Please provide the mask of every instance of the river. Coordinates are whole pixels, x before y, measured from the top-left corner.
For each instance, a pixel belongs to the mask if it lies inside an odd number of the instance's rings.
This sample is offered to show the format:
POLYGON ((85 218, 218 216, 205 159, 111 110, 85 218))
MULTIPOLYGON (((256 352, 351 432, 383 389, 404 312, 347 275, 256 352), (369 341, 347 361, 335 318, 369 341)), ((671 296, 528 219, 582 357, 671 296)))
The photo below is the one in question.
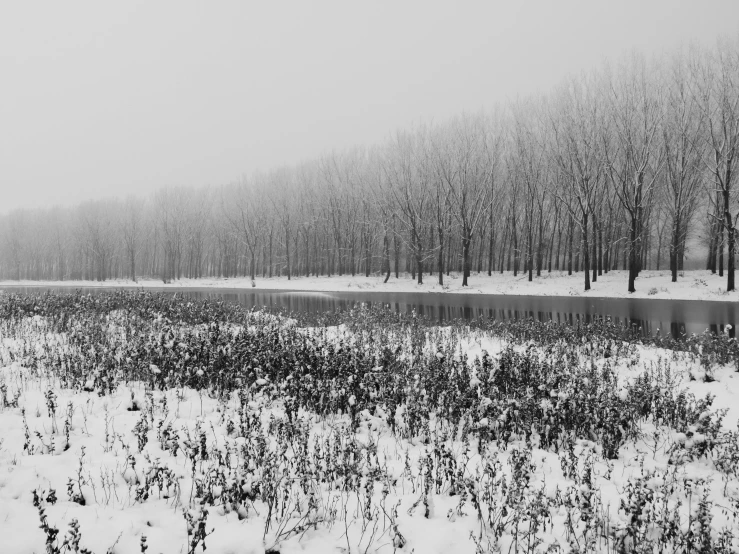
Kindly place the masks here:
MULTIPOLYGON (((316 292, 273 290, 227 289, 207 287, 183 287, 179 288, 147 288, 147 290, 196 298, 214 298, 238 303, 247 307, 282 308, 292 312, 323 312, 349 309, 363 303, 387 306, 397 311, 409 312, 414 309, 419 313, 442 323, 454 319, 470 320, 482 317, 498 319, 533 318, 543 321, 551 320, 573 324, 579 321, 589 322, 596 318, 609 317, 618 323, 627 323, 640 327, 645 334, 669 333, 676 337, 682 333, 700 333, 708 329, 715 333, 723 332, 727 323, 732 325, 731 336, 739 318, 739 303, 730 301, 714 301, 629 298, 610 298, 464 294, 456 293, 406 293, 369 291, 345 292, 316 292)), ((77 290, 93 294, 117 289, 110 287, 17 287, 1 287, 9 291, 28 293, 41 293, 48 291, 71 293, 77 290)))

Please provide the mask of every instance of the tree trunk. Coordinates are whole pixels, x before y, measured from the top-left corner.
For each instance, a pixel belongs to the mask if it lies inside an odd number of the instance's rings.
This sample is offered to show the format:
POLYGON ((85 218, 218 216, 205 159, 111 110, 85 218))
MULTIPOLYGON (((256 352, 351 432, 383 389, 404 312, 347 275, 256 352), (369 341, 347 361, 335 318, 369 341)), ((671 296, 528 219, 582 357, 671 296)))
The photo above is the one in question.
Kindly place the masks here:
POLYGON ((539 213, 539 235, 538 240, 537 263, 537 277, 540 277, 543 263, 543 226, 544 228, 543 219, 543 213, 539 213))
POLYGON ((415 264, 417 272, 417 284, 423 284, 423 272, 422 257, 423 253, 422 250, 421 239, 416 228, 414 226, 413 232, 415 243, 414 253, 415 255, 415 264))
POLYGON ((712 224, 710 227, 709 244, 707 257, 706 262, 706 269, 711 271, 713 274, 716 271, 715 266, 715 233, 714 231, 715 225, 712 224))
POLYGON ((131 249, 130 254, 131 279, 135 282, 136 282, 136 278, 135 257, 135 252, 131 249))
POLYGON ((520 257, 518 247, 518 239, 516 227, 514 225, 513 230, 513 240, 511 246, 513 253, 513 269, 514 277, 516 277, 518 273, 519 265, 519 259, 520 257))
POLYGON ((530 283, 533 279, 533 265, 534 261, 533 252, 533 234, 532 223, 529 223, 528 227, 527 246, 527 265, 526 269, 528 273, 528 280, 530 283))
POLYGON ((270 231, 269 248, 269 266, 268 273, 270 278, 272 278, 273 274, 273 233, 271 229, 270 231))
POLYGON ((305 231, 305 266, 304 268, 306 277, 310 277, 310 260, 311 262, 310 253, 310 233, 307 231, 305 231))
POLYGON ((490 234, 488 254, 488 276, 492 276, 493 267, 494 263, 494 249, 495 231, 493 219, 493 211, 491 208, 490 213, 490 234))
POLYGON ((722 224, 718 236, 718 246, 717 244, 718 258, 719 271, 718 273, 721 278, 724 274, 724 228, 722 224))
POLYGON ((290 241, 289 232, 286 228, 285 234, 286 238, 286 268, 287 276, 288 280, 291 280, 290 254, 290 241))
POLYGON ((679 213, 676 209, 676 215, 673 224, 672 235, 670 249, 670 258, 671 282, 677 282, 678 265, 677 261, 680 238, 680 231, 679 233, 680 223, 679 213))
POLYGON ((597 282, 598 273, 597 272, 597 225, 595 213, 593 213, 592 216, 593 243, 592 248, 592 281, 593 283, 597 282))
POLYGON ((571 276, 573 272, 573 257, 574 223, 574 219, 571 214, 569 220, 568 239, 568 275, 571 276))
POLYGON ((462 243, 463 251, 463 279, 462 286, 468 286, 468 279, 470 272, 469 261, 469 253, 471 241, 471 235, 467 229, 463 233, 462 243))
POLYGON ((598 238, 598 276, 603 276, 603 230, 602 219, 599 218, 599 224, 597 228, 598 238))
POLYGON ((589 247, 588 234, 588 212, 583 212, 582 229, 583 251, 584 260, 583 261, 583 266, 585 277, 585 286, 584 290, 587 291, 591 289, 589 268, 590 269, 589 247))
POLYGON ((350 265, 351 263, 350 272, 353 278, 356 274, 356 268, 355 249, 356 251, 355 244, 355 239, 354 234, 351 238, 350 257, 350 265))
MULTIPOLYGON (((734 254, 735 236, 735 231, 730 209, 730 191, 727 185, 723 189, 724 201, 724 214, 727 236, 728 273, 727 278, 727 292, 735 291, 735 258, 734 254)), ((725 183, 730 183, 731 174, 730 173, 730 168, 728 168, 725 183)))
POLYGON ((250 277, 251 281, 255 281, 256 271, 256 257, 255 255, 256 247, 250 250, 251 257, 250 264, 250 277))
POLYGON ((393 214, 393 225, 392 229, 393 237, 394 257, 394 261, 395 277, 397 280, 399 277, 400 255, 400 246, 395 224, 397 215, 393 214))
POLYGON ((443 226, 439 220, 437 227, 438 236, 439 240, 438 261, 438 283, 441 287, 445 283, 443 282, 444 264, 444 231, 443 226))
POLYGON ((369 277, 372 271, 372 262, 371 241, 368 232, 365 237, 365 277, 369 277))
POLYGON ((504 231, 502 242, 499 249, 500 254, 499 255, 499 270, 500 274, 503 274, 504 270, 506 247, 509 232, 508 225, 506 225, 504 231))
POLYGON ((483 232, 478 242, 477 249, 477 272, 478 274, 482 272, 483 256, 484 250, 483 246, 486 238, 487 230, 483 228, 483 232))
POLYGON ((638 229, 637 231, 638 222, 635 212, 631 214, 630 238, 629 263, 628 292, 632 293, 635 292, 635 279, 637 275, 637 237, 638 229))
POLYGON ((557 246, 555 260, 555 265, 554 270, 559 271, 560 269, 560 261, 561 245, 562 235, 563 231, 561 222, 558 222, 558 231, 557 246))
POLYGON ((391 274, 390 263, 389 242, 388 237, 386 232, 383 238, 383 270, 385 273, 385 278, 383 282, 387 283, 389 279, 391 274))

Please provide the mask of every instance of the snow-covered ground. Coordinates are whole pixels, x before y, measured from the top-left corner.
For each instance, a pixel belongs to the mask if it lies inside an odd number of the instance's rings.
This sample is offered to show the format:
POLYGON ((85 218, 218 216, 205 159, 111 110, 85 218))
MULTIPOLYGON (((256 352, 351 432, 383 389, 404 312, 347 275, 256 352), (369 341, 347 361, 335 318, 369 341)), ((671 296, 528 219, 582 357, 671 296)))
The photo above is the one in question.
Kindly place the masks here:
POLYGON ((527 274, 519 274, 516 278, 510 273, 501 274, 495 273, 489 277, 485 274, 473 274, 470 278, 468 287, 462 287, 461 275, 444 276, 445 286, 438 285, 436 276, 425 274, 423 285, 418 285, 409 274, 402 274, 397 280, 393 275, 386 284, 382 276, 303 277, 294 275, 289 281, 286 277, 256 278, 253 288, 250 278, 232 278, 181 279, 167 284, 155 279, 141 279, 135 283, 129 280, 119 279, 104 281, 0 281, 0 287, 15 286, 50 286, 93 287, 138 286, 146 288, 212 287, 217 288, 239 288, 263 290, 330 291, 423 292, 555 296, 573 296, 627 298, 656 298, 735 301, 739 299, 739 292, 726 293, 726 278, 704 270, 682 271, 676 283, 672 283, 670 271, 643 271, 636 282, 636 293, 627 293, 627 272, 619 270, 600 276, 588 292, 584 292, 584 275, 580 272, 570 276, 565 272, 544 273, 529 283, 527 274))
MULTIPOLYGON (((44 552, 45 532, 39 527, 40 513, 31 500, 36 489, 49 526, 59 528, 59 539, 75 536, 71 522, 78 521, 79 545, 96 553, 133 554, 142 552, 142 536, 150 553, 185 553, 202 520, 207 552, 229 554, 362 552, 477 553, 496 552, 487 540, 494 530, 488 527, 477 545, 485 518, 506 518, 494 508, 496 494, 509 498, 519 486, 529 510, 546 504, 543 543, 532 542, 531 521, 520 521, 520 543, 515 542, 509 526, 499 541, 503 551, 568 552, 587 535, 568 532, 571 525, 583 530, 595 511, 607 520, 615 537, 632 524, 620 504, 643 502, 668 518, 675 514, 698 534, 699 501, 706 490, 715 541, 720 529, 730 529, 739 540, 739 482, 720 473, 708 457, 669 464, 671 447, 687 442, 685 436, 645 423, 639 439, 623 446, 616 460, 604 460, 594 442, 579 439, 571 458, 512 438, 508 445, 481 455, 473 444, 450 437, 431 444, 391 433, 383 410, 361 414, 362 424, 356 432, 349 430, 346 417, 299 413, 311 437, 308 463, 313 463, 314 444, 343 457, 352 444, 367 456, 366 476, 376 471, 383 487, 317 488, 290 507, 268 527, 265 503, 247 501, 237 507, 225 498, 238 474, 238 489, 248 495, 258 482, 290 480, 301 452, 276 450, 274 461, 254 463, 262 443, 268 447, 286 432, 274 422, 286 418, 283 403, 272 395, 256 392, 246 407, 236 393, 221 400, 191 389, 146 390, 141 383, 126 383, 109 395, 63 388, 53 373, 36 373, 13 361, 0 370, 5 403, 0 397, 0 553, 27 554, 44 552), (450 477, 455 471, 479 497, 476 501, 465 492, 450 493, 448 482, 427 496, 423 489, 432 459, 449 464, 450 477), (679 506, 671 495, 675 489, 695 492, 679 506), (213 505, 205 516, 195 499, 209 496, 213 505), (490 513, 476 512, 477 502, 490 508, 490 513), (50 489, 56 490, 56 501, 47 499, 50 489), (299 505, 299 501, 315 502, 314 508, 299 505)), ((739 373, 728 367, 714 368, 715 382, 702 382, 703 369, 692 355, 638 346, 615 364, 620 387, 634 380, 650 367, 671 365, 680 388, 699 397, 715 395, 712 410, 727 409, 721 428, 725 431, 736 429, 739 418, 739 373)), ((500 339, 476 334, 460 341, 457 352, 473 359, 486 353, 498 358, 506 345, 500 339)), ((582 354, 600 367, 611 362, 596 354, 582 354)), ((333 329, 337 339, 347 340, 342 329, 333 329)), ((0 342, 6 360, 10 341, 0 342)), ((317 483, 321 481, 320 462, 314 469, 317 483)), ((328 481, 341 484, 341 476, 328 481)), ((688 442, 701 440, 695 433, 688 442)), ((201 542, 193 551, 203 551, 201 542)))

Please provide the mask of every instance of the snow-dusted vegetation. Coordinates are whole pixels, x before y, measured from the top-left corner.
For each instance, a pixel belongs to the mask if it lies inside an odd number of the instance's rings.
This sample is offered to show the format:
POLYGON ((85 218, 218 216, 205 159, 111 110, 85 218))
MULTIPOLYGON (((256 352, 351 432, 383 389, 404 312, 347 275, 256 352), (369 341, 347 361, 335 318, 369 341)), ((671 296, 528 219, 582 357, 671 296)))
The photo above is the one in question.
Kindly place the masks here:
POLYGON ((221 302, 191 302, 156 294, 120 292, 99 295, 0 295, 0 528, 3 552, 185 553, 396 552, 736 552, 739 548, 739 461, 737 343, 726 336, 702 335, 681 338, 646 338, 605 321, 577 328, 524 320, 438 327, 418 317, 368 309, 305 321, 254 312, 221 302))

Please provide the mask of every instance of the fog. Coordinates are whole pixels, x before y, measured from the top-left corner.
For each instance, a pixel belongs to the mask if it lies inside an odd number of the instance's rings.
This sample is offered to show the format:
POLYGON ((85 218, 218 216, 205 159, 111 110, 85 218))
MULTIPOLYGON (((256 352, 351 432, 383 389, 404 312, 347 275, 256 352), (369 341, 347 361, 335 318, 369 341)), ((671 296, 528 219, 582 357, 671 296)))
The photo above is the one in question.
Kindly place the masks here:
POLYGON ((16 208, 74 204, 85 199, 145 193, 161 186, 224 184, 256 170, 266 170, 355 145, 382 142, 395 130, 419 121, 439 121, 461 112, 492 108, 496 102, 549 90, 569 74, 592 69, 635 48, 650 56, 695 41, 710 47, 719 35, 737 33, 739 5, 736 1, 680 2, 662 1, 613 3, 608 13, 596 2, 375 2, 362 4, 343 2, 217 2, 63 2, 6 3, 0 11, 0 214, 16 208))

